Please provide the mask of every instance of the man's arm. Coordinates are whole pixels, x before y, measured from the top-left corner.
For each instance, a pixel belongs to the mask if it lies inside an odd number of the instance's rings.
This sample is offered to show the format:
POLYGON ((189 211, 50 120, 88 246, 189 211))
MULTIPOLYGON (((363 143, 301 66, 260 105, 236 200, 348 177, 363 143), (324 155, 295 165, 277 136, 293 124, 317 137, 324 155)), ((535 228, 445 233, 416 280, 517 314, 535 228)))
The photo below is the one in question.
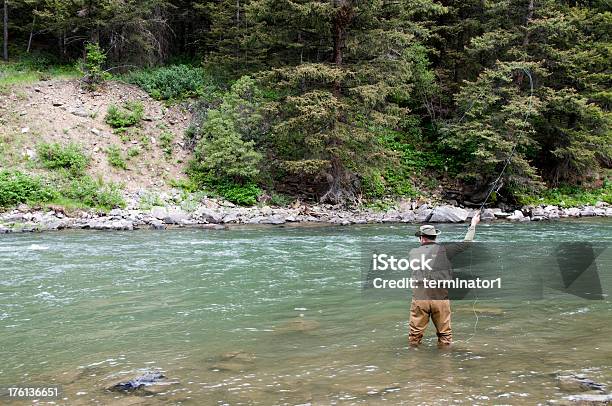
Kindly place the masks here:
POLYGON ((480 211, 478 211, 472 218, 470 227, 469 228, 464 238, 465 243, 466 242, 470 241, 469 242, 473 241, 475 236, 476 226, 480 221, 480 211))
POLYGON ((477 212, 472 218, 470 226, 464 238, 463 242, 459 243, 454 243, 446 245, 447 258, 451 258, 457 254, 464 251, 469 247, 469 243, 473 241, 475 236, 476 226, 480 221, 480 212, 477 212))

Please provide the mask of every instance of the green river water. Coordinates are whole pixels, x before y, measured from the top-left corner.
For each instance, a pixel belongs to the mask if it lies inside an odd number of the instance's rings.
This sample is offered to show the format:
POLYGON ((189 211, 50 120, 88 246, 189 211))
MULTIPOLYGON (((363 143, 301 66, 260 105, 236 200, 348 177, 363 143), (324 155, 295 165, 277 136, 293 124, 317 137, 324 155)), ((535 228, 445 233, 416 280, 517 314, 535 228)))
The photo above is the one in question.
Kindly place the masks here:
MULTIPOLYGON (((110 232, 77 231, 0 236, 0 386, 61 384, 63 393, 55 404, 81 405, 182 404, 190 405, 289 404, 538 404, 568 396, 555 379, 555 373, 581 373, 600 383, 612 385, 612 308, 609 296, 595 302, 566 295, 540 300, 454 301, 453 306, 454 347, 447 351, 437 350, 434 327, 430 325, 421 349, 408 349, 409 297, 383 300, 361 294, 360 248, 364 240, 393 243, 414 242, 415 225, 366 225, 345 227, 315 226, 234 228, 222 231, 187 229, 159 231, 110 232), (106 391, 107 386, 150 370, 162 370, 172 383, 155 395, 139 396, 106 391), (482 310, 477 323, 473 307, 482 310)), ((547 223, 479 225, 477 241, 534 243, 568 240, 612 242, 612 222, 604 219, 547 223)), ((612 290, 610 249, 597 259, 605 294, 612 290)), ((462 238, 466 225, 441 225, 445 241, 462 238)))

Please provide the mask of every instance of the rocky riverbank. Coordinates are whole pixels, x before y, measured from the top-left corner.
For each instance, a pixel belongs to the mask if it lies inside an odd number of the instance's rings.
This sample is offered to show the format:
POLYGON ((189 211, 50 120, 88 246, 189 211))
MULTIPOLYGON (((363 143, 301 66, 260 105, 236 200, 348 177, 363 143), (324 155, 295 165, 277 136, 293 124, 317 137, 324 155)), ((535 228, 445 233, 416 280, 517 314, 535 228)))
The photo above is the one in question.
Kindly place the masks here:
MULTIPOLYGON (((239 207, 225 201, 213 198, 193 199, 193 197, 183 198, 179 191, 161 196, 153 206, 143 208, 144 192, 127 196, 128 206, 124 209, 115 209, 108 212, 82 211, 84 210, 68 211, 60 207, 37 209, 22 205, 17 208, 0 214, 0 233, 41 231, 69 229, 116 230, 130 230, 147 228, 158 229, 192 226, 214 229, 222 229, 229 225, 243 224, 265 224, 278 225, 288 223, 317 223, 343 225, 377 223, 462 223, 471 218, 475 210, 451 205, 425 203, 417 201, 402 201, 395 207, 386 211, 380 211, 364 208, 347 209, 326 205, 295 203, 289 207, 239 207)), ((612 217, 612 206, 604 202, 600 202, 595 205, 572 208, 560 208, 556 206, 528 206, 505 211, 500 208, 486 208, 482 214, 482 221, 512 221, 516 222, 557 220, 563 218, 592 217, 612 217)))

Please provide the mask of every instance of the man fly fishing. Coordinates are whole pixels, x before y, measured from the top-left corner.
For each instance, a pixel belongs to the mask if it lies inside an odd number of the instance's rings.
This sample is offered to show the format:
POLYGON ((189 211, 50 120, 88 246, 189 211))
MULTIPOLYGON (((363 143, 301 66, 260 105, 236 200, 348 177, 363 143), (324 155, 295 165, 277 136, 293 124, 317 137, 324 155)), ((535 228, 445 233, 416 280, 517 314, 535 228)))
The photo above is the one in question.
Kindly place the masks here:
POLYGON ((409 328, 409 341, 411 346, 416 347, 421 343, 425 330, 431 318, 436 329, 439 347, 444 347, 452 344, 451 313, 450 302, 448 296, 448 289, 439 287, 433 288, 424 286, 424 280, 452 280, 452 270, 451 259, 457 254, 467 249, 474 238, 476 226, 480 221, 480 210, 473 217, 463 242, 444 245, 438 244, 436 240, 441 232, 432 225, 424 225, 414 234, 420 239, 420 247, 410 250, 410 258, 427 258, 431 260, 429 269, 414 269, 411 278, 418 281, 414 290, 411 304, 409 328))

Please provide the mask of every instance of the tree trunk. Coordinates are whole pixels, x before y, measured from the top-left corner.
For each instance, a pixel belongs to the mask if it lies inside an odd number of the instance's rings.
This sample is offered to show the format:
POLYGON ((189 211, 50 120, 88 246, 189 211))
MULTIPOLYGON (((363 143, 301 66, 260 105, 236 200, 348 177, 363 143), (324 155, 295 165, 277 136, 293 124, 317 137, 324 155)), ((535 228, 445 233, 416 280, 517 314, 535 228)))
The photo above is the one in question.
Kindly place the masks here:
POLYGON ((528 7, 525 24, 525 33, 523 39, 523 46, 527 46, 529 43, 529 35, 528 26, 533 18, 534 10, 534 0, 530 0, 528 7))
POLYGON ((8 0, 4 0, 3 24, 3 57, 4 61, 8 62, 8 7, 8 0))
MULTIPOLYGON (((532 21, 535 7, 534 4, 534 0, 530 0, 528 5, 526 17, 525 22, 525 30, 522 43, 523 48, 526 48, 529 44, 529 39, 530 41, 528 27, 531 22, 532 21)), ((521 86, 524 80, 525 75, 526 74, 522 71, 518 73, 517 80, 518 85, 521 86)), ((526 52, 526 50, 523 51, 526 52)))
POLYGON ((64 41, 64 31, 62 30, 60 30, 58 34, 58 41, 59 55, 60 61, 64 61, 65 46, 64 41))
POLYGON ((342 64, 343 56, 343 51, 346 45, 346 41, 347 29, 354 16, 354 10, 350 0, 334 0, 334 4, 336 7, 336 11, 333 20, 333 27, 332 25, 334 43, 333 58, 334 63, 339 66, 342 64))
POLYGON ((25 52, 30 53, 32 43, 34 34, 34 31, 36 23, 36 14, 35 14, 37 10, 34 10, 34 13, 32 25, 28 41, 27 50, 27 51, 25 52))
MULTIPOLYGON (((354 16, 354 9, 351 0, 333 0, 336 11, 333 20, 332 31, 334 43, 333 56, 333 63, 338 67, 342 66, 343 58, 343 52, 346 45, 347 29, 351 22, 354 16)), ((338 98, 341 89, 339 80, 334 85, 334 93, 338 98)))

